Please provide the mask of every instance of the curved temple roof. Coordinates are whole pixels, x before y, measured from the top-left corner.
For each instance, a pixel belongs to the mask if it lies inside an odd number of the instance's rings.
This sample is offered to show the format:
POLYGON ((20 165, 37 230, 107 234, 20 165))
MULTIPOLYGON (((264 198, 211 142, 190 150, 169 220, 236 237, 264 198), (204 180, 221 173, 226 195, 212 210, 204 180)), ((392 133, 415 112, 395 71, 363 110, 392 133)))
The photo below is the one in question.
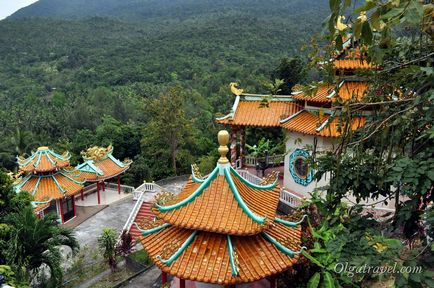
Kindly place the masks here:
POLYGON ((28 172, 39 173, 52 171, 56 171, 64 167, 69 166, 69 162, 70 156, 69 152, 65 152, 65 153, 61 155, 56 153, 48 148, 49 147, 39 147, 30 157, 26 158, 21 157, 17 157, 17 160, 20 170, 26 173, 28 172))
POLYGON ((62 169, 55 173, 45 175, 29 174, 18 180, 15 184, 16 191, 25 191, 29 193, 33 196, 35 201, 47 202, 48 199, 62 199, 63 197, 75 195, 83 188, 84 180, 78 176, 77 171, 69 171, 62 169))
MULTIPOLYGON (((341 120, 339 116, 329 115, 324 115, 321 117, 315 113, 307 110, 303 110, 298 113, 288 118, 281 121, 281 126, 287 130, 309 135, 315 135, 325 137, 339 137, 344 129, 346 124, 341 120)), ((352 120, 351 127, 347 127, 353 131, 354 131, 362 127, 366 122, 366 117, 357 117, 352 120)))
POLYGON ((81 164, 76 167, 81 172, 81 176, 88 181, 98 181, 108 179, 116 176, 126 171, 129 167, 132 162, 128 160, 123 162, 117 159, 112 155, 113 151, 113 147, 111 145, 106 148, 96 146, 82 152, 83 159, 86 160, 81 164))
POLYGON ((143 235, 140 239, 145 249, 159 268, 179 278, 224 285, 256 281, 281 272, 289 268, 296 262, 301 251, 301 231, 300 222, 290 222, 276 217, 280 189, 276 184, 258 185, 249 182, 243 178, 231 167, 226 158, 229 133, 220 131, 219 137, 221 157, 215 169, 205 178, 198 178, 194 173, 181 193, 173 200, 155 205, 153 209, 156 219, 141 224, 147 228, 141 228, 135 223, 143 235))

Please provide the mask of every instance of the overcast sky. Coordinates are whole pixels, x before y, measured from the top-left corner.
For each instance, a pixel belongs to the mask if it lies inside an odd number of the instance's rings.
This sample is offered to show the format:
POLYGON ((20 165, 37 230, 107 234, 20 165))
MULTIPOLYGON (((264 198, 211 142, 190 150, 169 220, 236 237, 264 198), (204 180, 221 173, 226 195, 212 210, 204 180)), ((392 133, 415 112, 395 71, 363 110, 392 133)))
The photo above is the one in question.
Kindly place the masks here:
POLYGON ((38 0, 0 0, 0 20, 3 19, 12 14, 16 11, 21 8, 29 5, 37 1, 38 0))

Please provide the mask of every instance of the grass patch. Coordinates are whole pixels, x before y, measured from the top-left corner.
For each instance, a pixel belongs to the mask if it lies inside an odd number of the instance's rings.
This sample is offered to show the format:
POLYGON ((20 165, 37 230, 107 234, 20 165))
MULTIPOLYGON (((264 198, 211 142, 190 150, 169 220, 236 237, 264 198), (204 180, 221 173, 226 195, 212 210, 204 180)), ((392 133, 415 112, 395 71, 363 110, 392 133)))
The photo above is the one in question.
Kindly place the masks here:
POLYGON ((152 261, 149 256, 146 252, 145 250, 141 250, 134 252, 129 255, 130 258, 136 262, 146 265, 148 265, 152 264, 152 261))

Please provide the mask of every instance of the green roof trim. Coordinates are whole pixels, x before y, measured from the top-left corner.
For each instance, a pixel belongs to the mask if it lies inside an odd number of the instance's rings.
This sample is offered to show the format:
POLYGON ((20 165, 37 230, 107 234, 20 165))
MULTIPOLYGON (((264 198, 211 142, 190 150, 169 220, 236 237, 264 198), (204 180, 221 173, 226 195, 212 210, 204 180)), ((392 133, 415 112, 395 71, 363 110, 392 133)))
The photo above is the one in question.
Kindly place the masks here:
POLYGON ((74 179, 68 175, 67 176, 68 172, 64 170, 61 170, 60 173, 62 175, 71 181, 77 184, 81 185, 85 183, 85 180, 81 181, 79 181, 75 179, 74 179))
POLYGON ((251 188, 259 190, 268 190, 273 189, 276 187, 277 183, 277 177, 276 179, 274 182, 274 183, 266 185, 260 185, 254 184, 250 182, 244 178, 232 167, 230 167, 232 173, 240 179, 243 183, 251 188))
POLYGON ((116 158, 110 153, 108 154, 108 158, 112 160, 115 164, 122 168, 124 168, 126 165, 122 162, 116 158))
POLYGON ((175 261, 179 258, 179 257, 185 250, 194 240, 198 232, 198 231, 195 230, 186 240, 180 247, 170 258, 166 259, 162 259, 160 255, 157 256, 157 260, 158 259, 164 264, 168 266, 169 266, 175 261))
POLYGON ((49 161, 54 165, 55 165, 58 163, 55 161, 51 158, 49 153, 45 153, 49 161))
MULTIPOLYGON (((56 175, 51 175, 51 176, 55 183, 58 187, 60 191, 60 192, 64 194, 64 193, 67 191, 63 189, 57 180, 55 176, 56 175)), ((38 181, 41 179, 40 177, 38 181)))
POLYGON ((294 228, 301 224, 307 216, 306 214, 302 216, 302 217, 299 221, 295 222, 293 222, 281 219, 282 218, 275 217, 274 220, 276 222, 284 225, 285 226, 292 228, 294 228))
POLYGON ((162 225, 149 229, 144 230, 139 227, 135 221, 134 223, 135 227, 140 231, 142 235, 146 236, 160 231, 171 226, 170 224, 166 223, 162 225))
POLYGON ((235 263, 233 255, 234 252, 233 247, 231 240, 231 239, 230 235, 227 235, 227 240, 228 250, 230 262, 232 272, 232 276, 234 277, 238 276, 238 269, 235 263))
POLYGON ((41 177, 39 177, 34 189, 33 188, 32 195, 33 197, 36 193, 36 192, 38 189, 41 179, 41 177))
POLYGON ((156 204, 155 205, 161 212, 165 212, 180 208, 181 207, 193 201, 196 197, 200 196, 203 192, 215 178, 217 175, 219 170, 217 166, 211 173, 208 177, 198 188, 198 189, 188 196, 188 197, 181 201, 175 204, 167 206, 163 206, 156 204))
MULTIPOLYGON (((236 187, 235 183, 234 183, 228 168, 223 168, 225 177, 236 200, 241 208, 247 215, 250 218, 255 222, 261 224, 265 224, 267 218, 256 215, 253 211, 250 210, 250 209, 244 201, 239 193, 238 189, 236 187)), ((232 167, 229 168, 233 169, 232 167)))
POLYGON ((86 161, 76 167, 76 169, 82 172, 94 173, 100 176, 102 176, 104 175, 103 171, 96 166, 94 165, 94 161, 92 160, 86 160, 86 161))
POLYGON ((301 252, 307 248, 303 246, 299 251, 295 252, 283 245, 274 238, 267 233, 265 232, 260 233, 263 235, 265 239, 271 243, 281 252, 291 257, 291 258, 298 254, 303 253, 301 252))
POLYGON ((42 151, 41 150, 39 154, 38 152, 38 158, 37 162, 33 165, 35 168, 39 166, 40 163, 42 158, 42 154, 46 154, 42 151))

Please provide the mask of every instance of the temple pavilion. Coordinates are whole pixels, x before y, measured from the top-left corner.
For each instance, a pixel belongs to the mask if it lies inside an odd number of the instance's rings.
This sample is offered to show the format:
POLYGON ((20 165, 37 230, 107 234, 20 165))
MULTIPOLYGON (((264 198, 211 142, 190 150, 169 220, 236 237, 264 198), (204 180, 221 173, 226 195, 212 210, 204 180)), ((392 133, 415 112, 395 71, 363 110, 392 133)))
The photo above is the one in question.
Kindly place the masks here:
POLYGON ((61 155, 56 153, 47 147, 39 147, 29 158, 17 157, 21 177, 14 183, 14 187, 17 192, 21 191, 25 191, 31 194, 35 200, 31 203, 35 206, 35 212, 41 217, 47 213, 57 213, 62 224, 76 216, 76 209, 74 195, 78 193, 83 189, 84 179, 80 176, 80 172, 70 166, 70 155, 67 151, 61 155))
POLYGON ((215 119, 217 123, 231 127, 231 162, 240 168, 246 164, 246 152, 245 147, 246 139, 245 132, 248 127, 282 127, 287 134, 286 147, 287 152, 284 156, 283 185, 286 191, 301 197, 308 197, 310 192, 315 188, 327 184, 327 179, 314 180, 314 170, 310 168, 307 160, 312 153, 306 149, 306 146, 314 147, 314 151, 330 151, 339 143, 338 139, 345 131, 352 133, 365 125, 366 119, 371 113, 368 109, 360 110, 358 114, 353 116, 351 120, 346 120, 348 116, 341 109, 343 103, 350 102, 362 102, 370 85, 363 79, 363 73, 357 73, 375 69, 375 66, 367 61, 363 49, 353 42, 352 38, 348 37, 343 44, 343 50, 335 53, 334 57, 327 62, 323 62, 321 66, 330 65, 335 73, 335 81, 331 83, 320 82, 317 86, 310 89, 296 85, 291 95, 272 95, 250 94, 237 87, 236 83, 231 83, 231 91, 236 97, 231 111, 226 116, 215 119))
POLYGON ((271 178, 260 184, 254 184, 241 177, 231 165, 226 155, 228 151, 229 132, 220 130, 218 137, 220 158, 215 168, 208 176, 204 177, 195 169, 182 191, 177 196, 164 192, 157 195, 152 210, 154 218, 133 223, 141 234, 140 240, 143 246, 154 262, 162 271, 162 280, 165 285, 168 273, 180 279, 180 287, 185 288, 185 280, 209 283, 234 287, 238 284, 255 282, 264 279, 268 279, 271 287, 276 287, 276 275, 288 269, 298 261, 301 250, 301 221, 291 222, 288 217, 281 217, 276 215, 280 189, 277 183, 277 177, 271 178))
MULTIPOLYGON (((119 160, 112 155, 114 146, 110 145, 107 147, 101 147, 95 146, 81 152, 84 162, 76 167, 81 172, 81 176, 88 182, 92 182, 96 183, 96 188, 98 204, 101 204, 101 190, 105 192, 105 181, 112 178, 117 178, 117 189, 119 194, 121 191, 120 176, 131 166, 132 161, 127 159, 123 161, 119 160)), ((83 194, 80 195, 83 201, 83 194)))

